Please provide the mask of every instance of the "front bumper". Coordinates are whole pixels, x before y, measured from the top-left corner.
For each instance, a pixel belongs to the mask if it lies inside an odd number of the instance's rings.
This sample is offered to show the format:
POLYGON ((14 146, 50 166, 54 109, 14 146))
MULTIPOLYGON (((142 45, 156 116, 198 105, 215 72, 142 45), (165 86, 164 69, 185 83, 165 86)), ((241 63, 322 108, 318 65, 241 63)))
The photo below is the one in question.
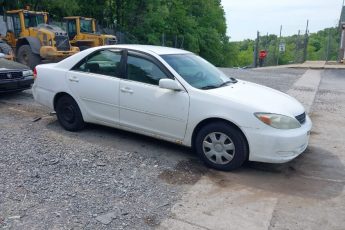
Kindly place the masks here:
POLYGON ((0 93, 11 92, 13 92, 25 90, 30 88, 34 81, 33 77, 27 77, 22 79, 8 80, 1 80, 0 83, 0 93))
POLYGON ((42 46, 40 49, 40 56, 45 59, 55 60, 62 59, 63 59, 79 52, 80 51, 78 47, 71 47, 71 50, 67 51, 58 51, 55 47, 49 46, 42 46))
POLYGON ((312 123, 309 117, 310 116, 306 116, 306 121, 301 127, 297 129, 285 130, 275 129, 268 126, 266 129, 262 129, 242 128, 247 138, 249 145, 250 152, 249 157, 249 161, 254 161, 270 163, 284 163, 289 161, 295 158, 303 152, 307 148, 309 140, 310 135, 310 131, 312 127, 312 123))

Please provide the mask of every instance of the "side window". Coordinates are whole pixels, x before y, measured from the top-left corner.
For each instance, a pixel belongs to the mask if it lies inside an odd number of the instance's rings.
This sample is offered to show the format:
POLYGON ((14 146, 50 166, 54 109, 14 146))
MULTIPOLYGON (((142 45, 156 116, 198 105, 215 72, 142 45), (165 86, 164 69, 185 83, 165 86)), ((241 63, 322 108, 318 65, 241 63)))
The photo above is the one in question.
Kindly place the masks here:
POLYGON ((13 15, 13 21, 14 29, 15 37, 19 37, 21 32, 21 27, 19 15, 13 15))
POLYGON ((158 85, 160 79, 164 78, 168 78, 164 72, 155 64, 153 62, 146 59, 129 54, 128 56, 127 63, 127 76, 129 80, 131 80, 150 84, 157 85, 158 85))
POLYGON ((67 23, 67 32, 70 39, 73 39, 75 37, 76 33, 76 24, 75 20, 68 20, 67 23))
POLYGON ((24 14, 24 19, 25 27, 27 28, 32 27, 36 27, 37 25, 36 19, 35 15, 28 14, 24 14))
POLYGON ((103 51, 98 52, 85 60, 85 61, 76 66, 73 70, 92 73, 106 75, 116 77, 120 77, 121 53, 120 51, 105 50, 101 50, 103 51))

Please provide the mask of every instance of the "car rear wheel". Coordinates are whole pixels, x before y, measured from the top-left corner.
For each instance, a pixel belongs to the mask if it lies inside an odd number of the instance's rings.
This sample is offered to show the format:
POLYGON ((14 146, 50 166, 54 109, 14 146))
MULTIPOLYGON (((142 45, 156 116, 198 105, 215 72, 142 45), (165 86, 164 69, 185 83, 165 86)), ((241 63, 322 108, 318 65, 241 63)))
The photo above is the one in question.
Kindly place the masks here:
POLYGON ((209 166, 216 169, 220 170, 227 171, 233 170, 240 167, 246 161, 248 154, 248 149, 245 137, 239 130, 228 124, 224 122, 217 122, 206 125, 202 128, 198 133, 195 140, 195 149, 198 154, 203 161, 209 166))
POLYGON ((62 127, 69 131, 77 131, 83 129, 85 125, 81 112, 78 105, 72 97, 65 95, 58 99, 56 106, 56 112, 58 120, 62 127))

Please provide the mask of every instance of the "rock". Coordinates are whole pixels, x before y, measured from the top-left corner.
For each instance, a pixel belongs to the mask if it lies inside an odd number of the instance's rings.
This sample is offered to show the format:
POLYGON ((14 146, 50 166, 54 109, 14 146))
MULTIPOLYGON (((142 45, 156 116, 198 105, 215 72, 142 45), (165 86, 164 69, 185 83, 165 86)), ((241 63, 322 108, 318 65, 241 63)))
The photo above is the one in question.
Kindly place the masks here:
POLYGON ((18 215, 14 216, 11 216, 7 218, 9 219, 20 219, 22 217, 18 215))
POLYGON ((112 223, 110 222, 114 219, 116 219, 116 214, 115 212, 111 212, 103 215, 100 215, 96 217, 96 220, 102 223, 103 224, 108 225, 106 224, 112 223))
POLYGON ((60 161, 60 160, 56 158, 57 159, 54 159, 50 160, 49 165, 54 165, 59 163, 60 161))
POLYGON ((40 118, 42 117, 36 117, 32 119, 32 122, 36 122, 42 119, 40 118))
POLYGON ((157 207, 159 208, 164 207, 170 205, 170 203, 167 203, 163 204, 157 207))

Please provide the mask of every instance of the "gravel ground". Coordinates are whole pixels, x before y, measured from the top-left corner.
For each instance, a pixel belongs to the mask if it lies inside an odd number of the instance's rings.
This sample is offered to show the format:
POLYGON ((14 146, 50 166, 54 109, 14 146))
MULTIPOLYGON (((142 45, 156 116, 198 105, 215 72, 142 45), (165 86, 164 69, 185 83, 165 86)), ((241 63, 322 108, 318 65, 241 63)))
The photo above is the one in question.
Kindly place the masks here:
MULTIPOLYGON (((185 153, 180 157, 160 157, 145 150, 145 145, 153 142, 153 149, 156 141, 171 148, 171 143, 164 143, 150 138, 137 136, 141 141, 142 152, 136 151, 124 151, 99 140, 113 138, 110 136, 96 138, 97 144, 91 143, 83 138, 90 134, 89 139, 95 134, 111 132, 107 128, 96 126, 89 127, 90 131, 75 133, 66 132, 60 127, 55 118, 48 115, 49 111, 33 102, 30 94, 26 93, 6 96, 0 99, 0 156, 0 226, 5 229, 150 229, 154 227, 165 217, 169 214, 170 207, 178 200, 182 192, 188 189, 189 185, 195 183, 207 170, 188 149, 174 146, 179 150, 185 153), (36 121, 38 117, 42 119, 36 121)), ((118 131, 122 135, 130 137, 130 133, 118 131)))
MULTIPOLYGON (((50 111, 34 102, 30 90, 19 94, 0 95, 0 226, 4 229, 152 229, 169 215, 171 206, 208 170, 189 149, 140 135, 100 126, 91 125, 81 132, 71 133, 62 129, 57 122, 55 116, 49 116, 50 111)), ((238 78, 261 83, 286 92, 298 78, 303 74, 305 70, 249 70, 223 69, 226 73, 238 78)))

